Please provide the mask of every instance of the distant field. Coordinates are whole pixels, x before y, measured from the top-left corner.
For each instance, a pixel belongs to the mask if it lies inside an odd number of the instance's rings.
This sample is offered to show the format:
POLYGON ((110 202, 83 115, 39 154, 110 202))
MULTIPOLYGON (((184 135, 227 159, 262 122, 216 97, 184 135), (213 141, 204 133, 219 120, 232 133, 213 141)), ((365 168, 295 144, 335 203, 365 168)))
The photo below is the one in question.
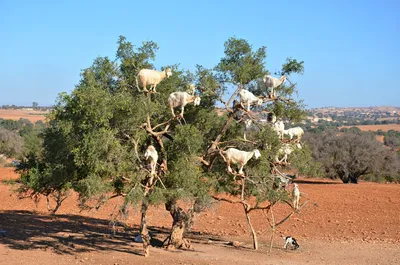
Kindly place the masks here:
POLYGON ((366 131, 376 131, 381 130, 387 132, 385 131, 393 130, 400 131, 400 124, 383 124, 379 125, 368 125, 350 126, 342 126, 338 128, 340 129, 344 128, 357 127, 361 129, 359 130, 366 131))
POLYGON ((14 110, 4 109, 0 109, 0 118, 5 119, 18 120, 21 118, 27 119, 31 121, 33 123, 40 120, 44 121, 46 112, 41 111, 29 110, 24 110, 20 109, 14 110))

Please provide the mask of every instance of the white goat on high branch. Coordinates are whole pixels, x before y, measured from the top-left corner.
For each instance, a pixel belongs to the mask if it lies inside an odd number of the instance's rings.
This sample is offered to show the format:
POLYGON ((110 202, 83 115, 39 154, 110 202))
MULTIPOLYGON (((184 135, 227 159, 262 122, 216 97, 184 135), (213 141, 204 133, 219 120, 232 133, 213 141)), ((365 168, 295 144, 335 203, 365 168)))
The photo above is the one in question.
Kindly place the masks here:
POLYGON ((276 98, 275 88, 279 87, 282 84, 286 81, 286 76, 282 75, 279 79, 270 75, 265 75, 263 78, 264 85, 266 86, 269 97, 272 99, 276 98))
POLYGON ((243 108, 244 108, 243 103, 247 105, 247 111, 250 111, 250 105, 255 104, 255 103, 260 106, 263 104, 263 100, 257 97, 251 92, 247 90, 243 89, 240 89, 239 93, 240 99, 240 103, 243 108))
POLYGON ((156 92, 156 87, 165 77, 169 77, 172 75, 172 71, 170 68, 166 68, 165 70, 160 72, 160 71, 149 69, 141 69, 138 74, 136 78, 136 85, 139 92, 140 92, 139 84, 138 80, 139 78, 144 91, 148 91, 146 87, 148 85, 150 85, 150 89, 154 92, 156 92))
POLYGON ((158 154, 157 151, 153 145, 149 145, 146 150, 146 151, 144 155, 147 161, 149 162, 151 170, 151 175, 155 175, 156 173, 156 167, 158 158, 158 154))
POLYGON ((179 106, 181 107, 181 111, 180 116, 183 118, 184 111, 184 107, 189 103, 193 102, 195 106, 200 104, 201 98, 197 95, 191 95, 186 92, 174 92, 169 95, 168 99, 168 103, 172 112, 173 116, 174 117, 175 117, 174 108, 179 106))
POLYGON ((224 151, 221 151, 222 156, 227 164, 227 168, 229 173, 232 173, 232 168, 230 167, 230 163, 239 164, 240 168, 239 169, 239 174, 243 176, 243 168, 247 163, 253 156, 257 159, 261 156, 260 152, 256 149, 250 152, 242 151, 234 148, 230 148, 224 151))
MULTIPOLYGON (((295 146, 294 148, 293 145, 285 143, 284 143, 280 149, 279 148, 278 153, 275 157, 275 162, 278 163, 287 163, 287 161, 288 155, 289 155, 295 150, 295 146), (279 155, 280 156, 283 155, 283 157, 280 161, 279 159, 279 155)), ((301 149, 302 147, 300 143, 299 142, 296 146, 296 148, 301 149)))
POLYGON ((284 133, 284 125, 283 121, 278 121, 274 122, 272 126, 273 130, 277 133, 280 139, 283 139, 284 133))
POLYGON ((285 135, 289 135, 289 139, 292 140, 295 135, 296 137, 295 143, 296 142, 300 142, 302 135, 303 137, 304 131, 301 127, 295 127, 283 131, 284 136, 285 135))

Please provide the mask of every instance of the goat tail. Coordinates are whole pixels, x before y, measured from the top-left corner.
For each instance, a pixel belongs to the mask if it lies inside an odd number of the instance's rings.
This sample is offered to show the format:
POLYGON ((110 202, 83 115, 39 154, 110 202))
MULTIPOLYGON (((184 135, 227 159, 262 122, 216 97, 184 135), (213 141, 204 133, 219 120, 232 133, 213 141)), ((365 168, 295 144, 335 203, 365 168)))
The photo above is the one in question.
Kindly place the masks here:
POLYGON ((226 151, 220 150, 219 153, 223 159, 225 163, 226 161, 227 163, 227 160, 224 155, 225 153, 226 155, 226 151))

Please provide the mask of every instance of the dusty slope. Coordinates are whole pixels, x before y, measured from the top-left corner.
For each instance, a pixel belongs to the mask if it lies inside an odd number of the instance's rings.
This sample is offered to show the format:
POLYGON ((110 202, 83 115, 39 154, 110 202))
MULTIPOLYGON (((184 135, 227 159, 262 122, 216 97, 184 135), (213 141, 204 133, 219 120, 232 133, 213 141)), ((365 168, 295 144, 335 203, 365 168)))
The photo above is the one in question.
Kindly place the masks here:
MULTIPOLYGON (((276 239, 272 255, 267 255, 267 245, 269 238, 268 226, 262 213, 253 213, 252 217, 255 227, 260 233, 261 249, 258 253, 248 249, 250 239, 241 206, 231 205, 224 203, 215 204, 212 209, 199 215, 192 236, 200 242, 207 242, 207 237, 224 240, 240 240, 245 247, 237 249, 221 245, 195 244, 196 251, 181 251, 171 252, 156 248, 151 249, 153 254, 148 260, 141 257, 140 245, 131 242, 131 234, 137 233, 138 211, 133 211, 128 221, 129 227, 125 233, 121 227, 116 237, 109 237, 109 216, 117 201, 109 203, 99 211, 81 212, 76 206, 76 195, 65 202, 57 216, 47 215, 43 199, 37 206, 30 200, 18 200, 15 194, 11 194, 8 187, 0 183, 0 230, 7 230, 8 235, 0 239, 0 264, 68 264, 72 263, 97 264, 170 264, 349 264, 400 264, 400 214, 400 185, 386 184, 362 183, 358 185, 343 185, 338 182, 324 181, 307 182, 298 184, 305 194, 303 199, 311 199, 310 203, 299 214, 279 228, 278 235, 294 235, 301 245, 300 251, 282 251, 282 239, 276 239)), ((159 239, 163 239, 171 221, 170 216, 161 206, 150 209, 149 221, 159 239)), ((16 178, 10 168, 0 168, 0 179, 16 178)))

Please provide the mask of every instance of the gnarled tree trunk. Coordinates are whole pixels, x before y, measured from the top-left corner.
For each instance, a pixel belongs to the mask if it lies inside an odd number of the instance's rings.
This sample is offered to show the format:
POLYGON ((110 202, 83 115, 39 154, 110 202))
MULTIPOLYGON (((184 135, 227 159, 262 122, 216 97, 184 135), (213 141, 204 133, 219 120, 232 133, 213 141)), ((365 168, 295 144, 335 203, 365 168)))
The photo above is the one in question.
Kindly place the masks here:
POLYGON ((173 222, 170 234, 168 238, 167 237, 168 241, 167 245, 169 249, 187 248, 190 249, 192 248, 189 242, 184 239, 184 234, 187 230, 191 228, 192 221, 194 216, 194 211, 190 210, 186 212, 181 208, 177 204, 177 200, 171 199, 165 204, 166 210, 168 210, 173 218, 173 222))
POLYGON ((140 234, 143 241, 144 256, 147 257, 149 256, 150 246, 150 238, 149 233, 147 227, 147 219, 146 221, 148 206, 149 206, 149 202, 147 197, 145 197, 142 202, 141 215, 141 217, 140 234))

